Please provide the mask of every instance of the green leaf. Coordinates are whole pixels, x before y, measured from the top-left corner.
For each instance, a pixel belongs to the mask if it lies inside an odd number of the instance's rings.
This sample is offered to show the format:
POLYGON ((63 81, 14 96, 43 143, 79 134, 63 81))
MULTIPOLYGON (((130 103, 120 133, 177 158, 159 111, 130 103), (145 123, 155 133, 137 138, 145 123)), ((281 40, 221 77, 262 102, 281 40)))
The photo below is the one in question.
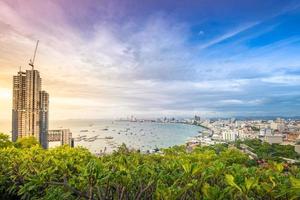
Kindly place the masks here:
POLYGON ((227 183, 228 184, 233 187, 237 189, 241 192, 242 192, 242 189, 235 183, 234 178, 232 175, 228 174, 226 174, 225 177, 225 179, 227 183))

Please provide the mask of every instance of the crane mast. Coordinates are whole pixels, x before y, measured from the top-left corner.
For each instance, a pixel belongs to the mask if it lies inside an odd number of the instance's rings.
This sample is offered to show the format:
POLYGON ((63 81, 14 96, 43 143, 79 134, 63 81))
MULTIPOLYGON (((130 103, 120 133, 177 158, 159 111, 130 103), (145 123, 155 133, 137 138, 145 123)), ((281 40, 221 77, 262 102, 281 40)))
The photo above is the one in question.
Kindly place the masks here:
POLYGON ((30 60, 29 64, 32 68, 33 71, 34 69, 34 63, 35 59, 38 46, 39 42, 39 41, 38 39, 36 45, 33 58, 31 59, 30 60))

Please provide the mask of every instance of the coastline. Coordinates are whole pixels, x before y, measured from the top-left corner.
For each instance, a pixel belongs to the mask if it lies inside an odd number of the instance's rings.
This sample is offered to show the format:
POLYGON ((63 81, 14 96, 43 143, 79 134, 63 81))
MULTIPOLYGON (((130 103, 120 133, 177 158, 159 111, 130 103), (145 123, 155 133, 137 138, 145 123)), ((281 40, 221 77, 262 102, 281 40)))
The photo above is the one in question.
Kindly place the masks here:
POLYGON ((73 138, 80 142, 75 142, 75 146, 82 146, 88 148, 93 153, 97 153, 101 150, 113 151, 124 142, 128 148, 139 149, 142 151, 152 150, 158 148, 167 148, 176 145, 185 145, 189 138, 195 137, 199 135, 199 131, 203 131, 203 127, 188 123, 173 123, 149 122, 111 121, 87 121, 89 120, 81 121, 74 120, 70 121, 65 121, 57 123, 53 127, 57 127, 69 128, 73 134, 73 138), (88 132, 80 132, 84 130, 88 132), (86 138, 82 139, 84 135, 86 138), (81 140, 77 140, 80 138, 81 136, 81 140), (106 138, 112 138, 110 139, 104 139, 106 138))

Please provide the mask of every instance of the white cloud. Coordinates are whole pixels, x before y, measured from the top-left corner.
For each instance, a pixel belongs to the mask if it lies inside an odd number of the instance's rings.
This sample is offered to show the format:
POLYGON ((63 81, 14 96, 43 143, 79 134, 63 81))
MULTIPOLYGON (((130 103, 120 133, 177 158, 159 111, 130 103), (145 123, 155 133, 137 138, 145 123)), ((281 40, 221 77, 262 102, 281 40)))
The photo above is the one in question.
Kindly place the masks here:
POLYGON ((300 85, 300 76, 298 75, 287 75, 283 76, 273 76, 260 79, 264 82, 275 84, 290 85, 300 85))
MULTIPOLYGON (((12 7, 5 3, 0 1, 0 47, 5 47, 0 49, 0 69, 0 83, 7 90, 11 90, 11 76, 17 72, 18 67, 26 65, 33 53, 35 42, 38 38, 40 42, 35 66, 40 70, 43 80, 43 87, 50 92, 51 112, 51 119, 91 117, 120 116, 135 114, 143 116, 176 115, 187 115, 193 113, 202 113, 206 115, 224 115, 230 111, 225 109, 221 111, 216 107, 248 104, 253 106, 263 104, 263 97, 255 93, 256 88, 264 90, 261 83, 299 84, 298 76, 285 76, 269 77, 270 73, 274 73, 279 67, 289 63, 292 59, 273 62, 278 55, 266 53, 273 47, 263 49, 258 53, 251 53, 249 49, 242 46, 240 54, 228 56, 223 48, 217 52, 222 55, 199 52, 199 46, 189 43, 190 27, 187 23, 173 20, 163 13, 155 13, 141 23, 132 20, 125 23, 119 23, 112 21, 94 21, 89 30, 78 29, 56 1, 43 2, 32 1, 19 1, 19 7, 12 7), (252 55, 251 60, 244 58, 252 55), (257 78, 258 75, 267 78, 257 78), (252 75, 253 77, 243 77, 252 75)), ((257 25, 257 21, 239 27, 202 45, 200 49, 206 48, 233 37, 257 25)), ((6 100, 4 112, 10 114, 10 100, 6 100)), ((297 67, 299 63, 298 57, 294 57, 292 64, 297 67)), ((198 33, 203 35, 206 30, 202 30, 198 33)), ((283 46, 291 43, 286 42, 283 46)))
POLYGON ((261 22, 253 22, 242 26, 240 26, 231 31, 224 34, 215 38, 216 39, 211 40, 208 42, 204 44, 199 46, 199 49, 204 49, 212 46, 221 42, 225 40, 233 37, 253 27, 259 24, 261 22))

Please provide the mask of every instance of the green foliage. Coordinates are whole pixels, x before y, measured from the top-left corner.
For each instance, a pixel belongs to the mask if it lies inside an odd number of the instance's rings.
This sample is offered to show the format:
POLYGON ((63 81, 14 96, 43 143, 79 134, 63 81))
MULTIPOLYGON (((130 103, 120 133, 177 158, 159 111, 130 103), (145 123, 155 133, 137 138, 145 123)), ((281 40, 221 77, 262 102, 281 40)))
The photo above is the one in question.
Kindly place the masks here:
POLYGON ((257 139, 253 139, 251 140, 246 140, 242 142, 241 141, 237 142, 237 145, 240 145, 240 143, 243 143, 247 145, 252 148, 259 158, 268 160, 281 161, 283 160, 279 157, 283 157, 293 159, 300 159, 300 155, 295 152, 294 147, 295 146, 289 145, 269 144, 270 143, 263 142, 257 139))
POLYGON ((40 144, 36 139, 35 137, 31 136, 29 137, 19 138, 15 144, 16 147, 19 148, 30 148, 34 146, 40 146, 40 144))
POLYGON ((9 140, 9 136, 5 134, 1 133, 0 134, 0 148, 10 147, 14 144, 9 140))
POLYGON ((184 146, 177 146, 163 150, 163 154, 153 154, 145 155, 135 151, 131 151, 124 145, 117 151, 110 155, 99 157, 93 155, 85 148, 71 148, 67 146, 46 150, 37 145, 24 145, 22 140, 18 143, 22 142, 21 148, 14 147, 0 148, 0 192, 2 199, 41 199, 45 200, 68 199, 170 199, 267 199, 299 199, 300 169, 296 166, 292 166, 287 170, 283 170, 282 163, 270 162, 263 166, 253 164, 249 165, 249 158, 238 150, 233 148, 229 148, 224 145, 219 145, 208 147, 197 147, 194 151, 187 153, 184 146))

